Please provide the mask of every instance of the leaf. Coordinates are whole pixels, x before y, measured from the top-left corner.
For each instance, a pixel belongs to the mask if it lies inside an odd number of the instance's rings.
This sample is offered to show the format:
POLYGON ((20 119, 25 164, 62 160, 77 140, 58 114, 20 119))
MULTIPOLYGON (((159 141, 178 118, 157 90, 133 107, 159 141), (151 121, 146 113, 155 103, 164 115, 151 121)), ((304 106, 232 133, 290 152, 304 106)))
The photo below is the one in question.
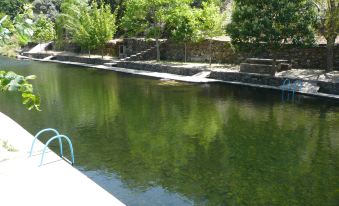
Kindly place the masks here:
POLYGON ((34 110, 40 111, 40 97, 35 95, 33 92, 33 86, 27 81, 37 78, 33 75, 32 75, 25 77, 18 75, 13 72, 10 72, 0 71, 0 87, 1 91, 20 92, 23 98, 22 103, 27 106, 25 107, 30 110, 34 108, 36 109, 34 110))

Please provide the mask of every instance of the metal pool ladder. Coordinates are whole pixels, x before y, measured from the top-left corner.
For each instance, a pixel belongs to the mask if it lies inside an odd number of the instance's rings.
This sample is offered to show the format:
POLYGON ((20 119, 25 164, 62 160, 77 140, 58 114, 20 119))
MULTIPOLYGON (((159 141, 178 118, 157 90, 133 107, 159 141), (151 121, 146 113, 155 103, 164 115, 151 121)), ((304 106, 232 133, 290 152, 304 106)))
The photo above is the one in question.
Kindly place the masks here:
POLYGON ((41 158, 40 165, 38 166, 41 166, 43 162, 44 155, 48 146, 53 140, 58 139, 59 143, 60 151, 60 157, 64 159, 73 165, 74 165, 74 155, 72 143, 69 137, 60 134, 57 130, 51 128, 47 128, 38 132, 35 136, 32 143, 29 155, 31 157, 32 155, 33 149, 36 139, 43 133, 47 132, 51 132, 55 133, 55 136, 51 137, 46 143, 44 147, 43 152, 41 158), (64 157, 63 155, 63 151, 62 138, 66 139, 69 145, 71 156, 71 161, 64 157))
POLYGON ((303 85, 303 82, 300 80, 295 80, 292 84, 290 79, 285 79, 283 83, 280 87, 282 91, 282 101, 285 101, 285 90, 287 94, 287 100, 289 100, 290 96, 290 92, 292 92, 292 101, 294 101, 295 93, 301 89, 303 85))
POLYGON ((289 92, 287 91, 292 91, 293 95, 297 92, 296 91, 300 90, 300 89, 302 86, 303 82, 300 80, 296 80, 292 85, 290 79, 285 79, 281 87, 283 93, 285 91, 289 92))

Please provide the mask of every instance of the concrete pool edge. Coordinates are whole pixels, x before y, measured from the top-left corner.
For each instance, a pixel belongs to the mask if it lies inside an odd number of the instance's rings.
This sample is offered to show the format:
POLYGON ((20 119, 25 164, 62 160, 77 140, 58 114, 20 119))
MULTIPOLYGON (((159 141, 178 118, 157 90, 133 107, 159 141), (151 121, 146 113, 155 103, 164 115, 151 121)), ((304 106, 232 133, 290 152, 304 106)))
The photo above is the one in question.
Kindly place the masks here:
MULTIPOLYGON (((235 81, 228 81, 216 79, 202 77, 190 76, 186 76, 175 74, 156 72, 141 70, 131 69, 116 67, 111 67, 103 65, 90 64, 84 63, 66 61, 52 60, 48 60, 33 58, 28 57, 28 59, 41 62, 57 63, 77 66, 93 68, 118 72, 131 74, 144 76, 158 78, 163 79, 167 79, 191 83, 221 83, 252 87, 282 91, 281 87, 258 84, 247 83, 235 81)), ((312 92, 296 91, 296 93, 304 95, 339 100, 339 95, 331 94, 316 92, 317 93, 312 92)))
POLYGON ((124 206, 121 202, 82 173, 65 161, 52 151, 48 150, 45 157, 43 166, 39 166, 41 155, 41 151, 44 146, 40 141, 36 141, 36 145, 32 157, 28 157, 28 153, 33 139, 33 136, 17 123, 6 115, 0 112, 0 128, 1 134, 0 138, 10 143, 17 151, 6 156, 6 152, 1 152, 0 154, 6 157, 0 161, 0 180, 1 184, 0 191, 2 195, 0 202, 4 205, 61 205, 66 203, 70 205, 92 205, 96 204, 105 205, 124 206))

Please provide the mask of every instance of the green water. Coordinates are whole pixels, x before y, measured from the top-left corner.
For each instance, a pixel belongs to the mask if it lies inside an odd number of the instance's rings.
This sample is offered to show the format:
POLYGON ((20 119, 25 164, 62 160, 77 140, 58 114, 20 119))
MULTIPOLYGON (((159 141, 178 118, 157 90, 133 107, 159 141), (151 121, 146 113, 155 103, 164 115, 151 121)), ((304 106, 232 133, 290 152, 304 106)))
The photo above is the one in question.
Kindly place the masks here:
POLYGON ((73 141, 77 168, 127 205, 169 205, 240 205, 272 205, 339 206, 339 103, 335 101, 300 96, 293 101, 282 101, 281 94, 277 91, 266 90, 220 84, 205 84, 201 85, 163 82, 155 79, 71 66, 25 61, 21 62, 0 57, 0 68, 11 69, 20 74, 35 74, 38 78, 33 85, 42 98, 42 112, 27 111, 22 105, 20 97, 15 94, 0 94, 0 111, 8 115, 32 133, 47 127, 52 127, 71 137, 73 141))

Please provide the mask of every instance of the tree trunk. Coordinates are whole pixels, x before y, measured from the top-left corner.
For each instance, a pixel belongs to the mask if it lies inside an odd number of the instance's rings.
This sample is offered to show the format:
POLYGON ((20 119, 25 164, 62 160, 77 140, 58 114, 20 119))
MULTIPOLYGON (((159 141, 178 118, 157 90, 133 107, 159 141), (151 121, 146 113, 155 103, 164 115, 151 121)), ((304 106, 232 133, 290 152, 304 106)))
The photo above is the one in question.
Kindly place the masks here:
POLYGON ((187 60, 187 44, 185 41, 184 46, 184 61, 186 64, 187 60))
POLYGON ((101 52, 102 59, 104 59, 104 49, 102 47, 101 52))
POLYGON ((159 60, 160 62, 160 48, 158 47, 160 47, 159 43, 159 39, 157 37, 156 40, 156 49, 157 57, 156 57, 158 62, 159 60))
POLYGON ((272 50, 273 61, 272 66, 275 72, 276 70, 276 73, 278 69, 277 66, 277 55, 275 50, 272 50))
POLYGON ((326 38, 327 42, 327 47, 326 45, 327 51, 327 64, 326 71, 332 71, 334 66, 334 51, 335 41, 336 37, 335 36, 331 36, 326 38))
POLYGON ((186 64, 187 60, 187 43, 185 41, 184 45, 185 49, 185 59, 184 59, 186 64))
POLYGON ((91 58, 91 53, 90 49, 88 50, 89 58, 91 58))
POLYGON ((211 69, 212 59, 212 39, 210 39, 209 42, 209 66, 211 69))

